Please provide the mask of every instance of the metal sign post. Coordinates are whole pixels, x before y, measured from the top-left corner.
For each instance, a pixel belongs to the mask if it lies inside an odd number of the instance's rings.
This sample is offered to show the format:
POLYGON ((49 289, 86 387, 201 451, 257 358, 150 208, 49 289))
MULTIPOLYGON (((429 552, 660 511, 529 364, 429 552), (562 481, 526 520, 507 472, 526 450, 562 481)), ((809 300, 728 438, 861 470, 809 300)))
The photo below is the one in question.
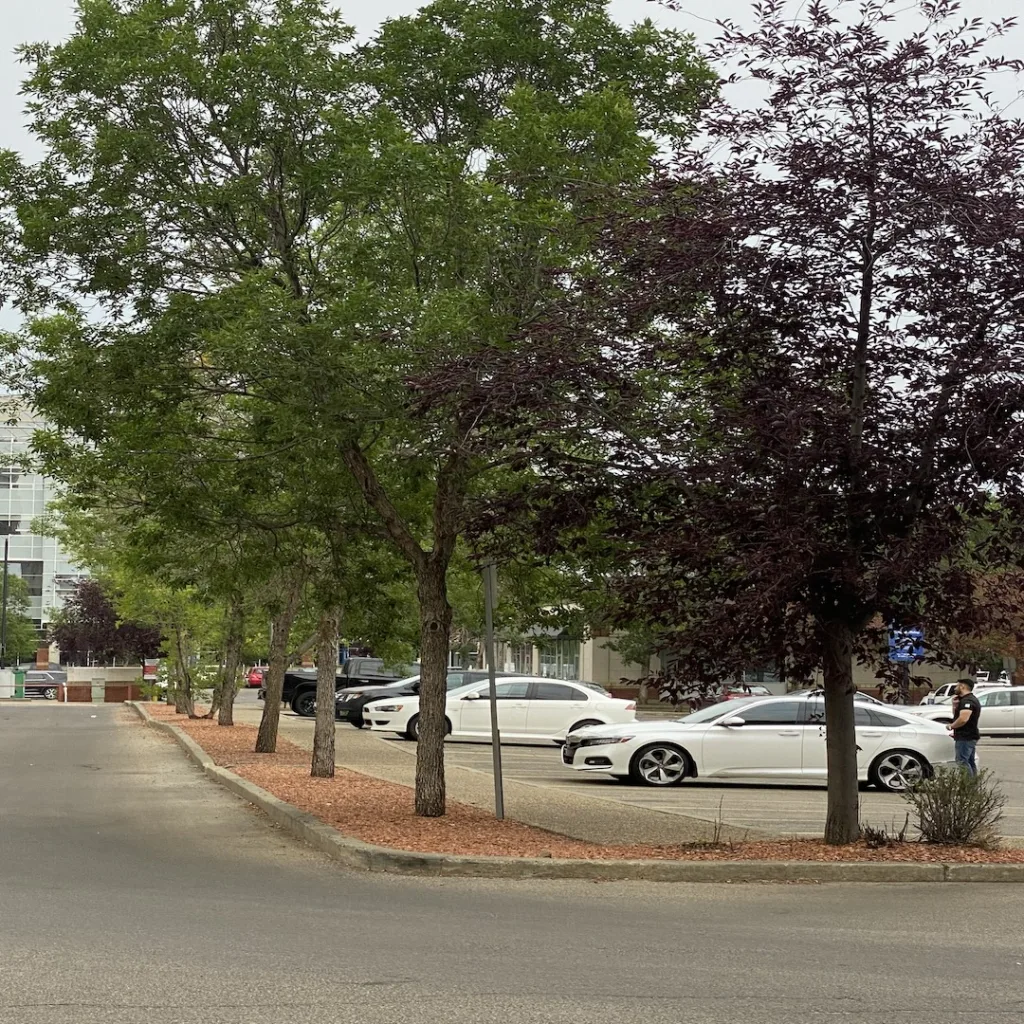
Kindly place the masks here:
POLYGON ((504 820, 502 764, 497 708, 494 627, 494 610, 497 600, 497 575, 495 562, 491 561, 485 564, 483 571, 485 606, 485 650, 489 679, 489 689, 492 757, 495 795, 495 814, 497 819, 504 820))
POLYGON ((4 539, 2 593, 0 600, 2 604, 2 611, 0 611, 0 669, 5 669, 7 665, 7 626, 9 582, 9 536, 4 539))

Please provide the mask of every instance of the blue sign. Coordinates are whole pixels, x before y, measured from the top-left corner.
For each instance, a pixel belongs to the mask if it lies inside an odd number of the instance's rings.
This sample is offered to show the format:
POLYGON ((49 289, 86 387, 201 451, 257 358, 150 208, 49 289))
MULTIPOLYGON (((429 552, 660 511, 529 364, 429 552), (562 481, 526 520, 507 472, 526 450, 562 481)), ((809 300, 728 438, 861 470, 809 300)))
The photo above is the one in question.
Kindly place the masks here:
POLYGON ((922 629, 909 629, 907 630, 890 630, 889 637, 889 653, 888 657, 891 662, 904 664, 923 661, 925 654, 925 649, 922 629))

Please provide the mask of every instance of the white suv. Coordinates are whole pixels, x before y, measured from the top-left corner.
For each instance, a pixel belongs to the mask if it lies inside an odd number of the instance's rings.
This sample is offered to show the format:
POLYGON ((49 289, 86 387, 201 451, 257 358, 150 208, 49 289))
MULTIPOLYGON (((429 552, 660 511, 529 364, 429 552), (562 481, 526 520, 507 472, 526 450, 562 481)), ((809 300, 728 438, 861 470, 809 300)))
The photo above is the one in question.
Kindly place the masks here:
MULTIPOLYGON (((956 694, 958 683, 954 682, 941 685, 921 699, 920 705, 949 705, 956 694)), ((1008 678, 1000 677, 999 680, 990 682, 986 681, 977 683, 975 692, 980 694, 982 691, 994 688, 1009 688, 1011 684, 1008 678)))
MULTIPOLYGON (((1024 686, 1014 686, 994 687, 990 685, 984 689, 975 690, 975 694, 981 706, 981 713, 979 721, 979 730, 982 736, 1016 736, 1024 734, 1024 686)), ((952 709, 947 705, 935 705, 931 707, 915 709, 917 715, 946 725, 952 721, 952 709)))

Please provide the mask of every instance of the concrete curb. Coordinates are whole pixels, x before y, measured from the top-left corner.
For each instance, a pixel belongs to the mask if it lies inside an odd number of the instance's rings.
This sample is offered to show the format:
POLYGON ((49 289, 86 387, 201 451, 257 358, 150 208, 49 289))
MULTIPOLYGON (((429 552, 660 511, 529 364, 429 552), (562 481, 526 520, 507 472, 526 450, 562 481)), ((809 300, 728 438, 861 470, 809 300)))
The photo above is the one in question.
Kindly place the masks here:
POLYGON ((314 817, 215 763, 193 739, 172 723, 155 720, 139 702, 128 702, 146 725, 171 735, 207 776, 265 813, 274 823, 345 867, 371 872, 434 877, 472 877, 514 879, 578 879, 612 881, 714 882, 719 883, 764 882, 864 882, 887 883, 934 882, 1024 882, 1024 864, 969 864, 878 862, 750 861, 577 860, 550 858, 519 858, 451 855, 413 852, 371 845, 348 837, 314 817))

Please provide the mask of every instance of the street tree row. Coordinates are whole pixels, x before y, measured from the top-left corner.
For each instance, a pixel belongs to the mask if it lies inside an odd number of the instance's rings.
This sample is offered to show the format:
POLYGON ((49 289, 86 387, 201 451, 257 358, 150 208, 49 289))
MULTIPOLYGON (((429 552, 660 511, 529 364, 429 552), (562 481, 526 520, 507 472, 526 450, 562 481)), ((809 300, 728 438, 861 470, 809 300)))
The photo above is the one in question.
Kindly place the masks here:
MULTIPOLYGON (((185 534, 229 606, 252 585, 275 595, 271 697, 283 674, 284 640, 305 587, 317 592, 319 649, 336 642, 339 618, 397 573, 415 590, 422 684, 415 804, 419 815, 444 813, 444 680, 453 626, 451 586, 459 562, 493 554, 526 580, 555 566, 584 590, 603 591, 610 620, 630 626, 692 677, 719 679, 753 661, 774 660, 796 679, 824 669, 828 729, 830 842, 858 836, 852 663, 877 653, 881 629, 917 625, 941 645, 1019 624, 1022 507, 1024 130, 990 99, 985 81, 1020 69, 991 48, 1013 25, 961 20, 956 0, 920 0, 909 16, 895 0, 808 2, 794 20, 780 0, 755 5, 749 27, 724 26, 717 48, 700 55, 689 37, 645 23, 622 29, 599 0, 442 0, 385 24, 363 44, 322 0, 80 0, 78 29, 65 44, 25 48, 32 127, 48 156, 35 167, 4 156, 0 177, 6 250, 1 282, 30 320, 12 347, 24 392, 53 425, 38 452, 84 514, 114 506, 141 558, 185 534), (740 79, 748 86, 740 106, 729 92, 740 79)), ((278 701, 269 700, 257 749, 273 749, 278 701)), ((324 731, 333 662, 317 701, 324 731)))

